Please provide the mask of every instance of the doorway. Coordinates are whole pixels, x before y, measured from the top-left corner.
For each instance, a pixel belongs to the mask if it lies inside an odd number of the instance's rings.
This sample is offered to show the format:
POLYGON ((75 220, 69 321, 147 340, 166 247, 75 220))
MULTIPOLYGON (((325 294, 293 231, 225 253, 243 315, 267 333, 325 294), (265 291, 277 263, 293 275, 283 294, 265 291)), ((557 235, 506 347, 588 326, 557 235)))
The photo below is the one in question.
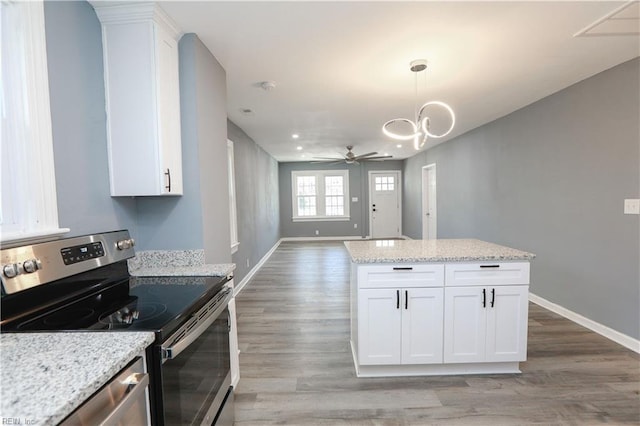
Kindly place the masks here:
POLYGON ((398 238, 401 234, 401 171, 369 171, 369 234, 371 238, 398 238))
POLYGON ((422 168, 422 239, 437 239, 437 206, 436 202, 437 198, 436 193, 436 164, 430 164, 422 168))

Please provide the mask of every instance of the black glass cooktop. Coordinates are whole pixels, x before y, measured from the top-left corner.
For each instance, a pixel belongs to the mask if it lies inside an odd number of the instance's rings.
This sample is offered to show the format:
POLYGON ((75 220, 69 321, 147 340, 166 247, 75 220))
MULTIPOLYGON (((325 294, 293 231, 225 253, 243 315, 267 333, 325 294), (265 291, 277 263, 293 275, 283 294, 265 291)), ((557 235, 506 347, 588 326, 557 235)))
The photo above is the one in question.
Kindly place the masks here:
POLYGON ((221 290, 227 277, 132 277, 127 280, 112 284, 93 293, 75 299, 43 314, 36 314, 28 316, 9 324, 3 324, 3 329, 8 331, 105 330, 153 331, 164 336, 168 334, 179 326, 184 318, 196 311, 221 290))

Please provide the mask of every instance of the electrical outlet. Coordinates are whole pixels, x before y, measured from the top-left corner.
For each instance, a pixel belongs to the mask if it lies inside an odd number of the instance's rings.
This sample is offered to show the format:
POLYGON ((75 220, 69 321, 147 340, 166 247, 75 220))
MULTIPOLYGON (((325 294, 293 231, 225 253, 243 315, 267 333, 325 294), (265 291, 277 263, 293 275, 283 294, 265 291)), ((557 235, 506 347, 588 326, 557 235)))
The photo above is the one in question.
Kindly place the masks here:
POLYGON ((246 260, 246 266, 249 267, 250 265, 250 261, 248 257, 246 260))
POLYGON ((357 229, 358 225, 357 223, 354 223, 354 229, 357 229))
POLYGON ((315 230, 315 235, 319 235, 319 230, 315 230))
POLYGON ((637 215, 640 214, 640 199, 625 199, 624 202, 624 214, 633 214, 637 215))

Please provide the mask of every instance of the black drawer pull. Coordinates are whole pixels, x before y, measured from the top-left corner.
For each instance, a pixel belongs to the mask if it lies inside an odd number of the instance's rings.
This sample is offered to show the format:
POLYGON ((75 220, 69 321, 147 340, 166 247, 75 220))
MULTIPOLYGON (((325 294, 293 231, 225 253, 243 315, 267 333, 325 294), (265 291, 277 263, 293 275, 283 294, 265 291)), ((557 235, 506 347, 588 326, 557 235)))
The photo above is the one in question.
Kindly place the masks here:
POLYGON ((399 309, 400 309, 400 290, 397 290, 396 297, 397 295, 397 301, 396 306, 397 304, 396 308, 399 309))
POLYGON ((498 268, 501 266, 496 264, 494 265, 480 265, 480 268, 498 268))
POLYGON ((486 307, 486 289, 483 289, 482 292, 482 305, 485 309, 486 307))
POLYGON ((393 270, 413 270, 413 267, 393 267, 393 270))

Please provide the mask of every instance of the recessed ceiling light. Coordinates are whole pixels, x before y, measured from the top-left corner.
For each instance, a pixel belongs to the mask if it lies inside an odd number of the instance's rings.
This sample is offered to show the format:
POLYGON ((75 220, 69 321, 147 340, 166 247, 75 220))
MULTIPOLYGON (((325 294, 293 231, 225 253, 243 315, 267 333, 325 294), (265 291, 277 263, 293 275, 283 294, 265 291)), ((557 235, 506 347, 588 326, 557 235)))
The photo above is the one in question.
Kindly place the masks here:
POLYGON ((402 144, 397 144, 396 147, 398 148, 402 148, 402 144))
POLYGON ((300 151, 301 150, 304 148, 301 146, 297 146, 297 148, 296 149, 300 151))
POLYGON ((299 138, 299 134, 292 134, 292 138, 294 139, 298 139, 299 138))
POLYGON ((253 116, 254 115, 254 111, 252 109, 248 108, 241 108, 240 111, 243 115, 249 116, 253 116))

